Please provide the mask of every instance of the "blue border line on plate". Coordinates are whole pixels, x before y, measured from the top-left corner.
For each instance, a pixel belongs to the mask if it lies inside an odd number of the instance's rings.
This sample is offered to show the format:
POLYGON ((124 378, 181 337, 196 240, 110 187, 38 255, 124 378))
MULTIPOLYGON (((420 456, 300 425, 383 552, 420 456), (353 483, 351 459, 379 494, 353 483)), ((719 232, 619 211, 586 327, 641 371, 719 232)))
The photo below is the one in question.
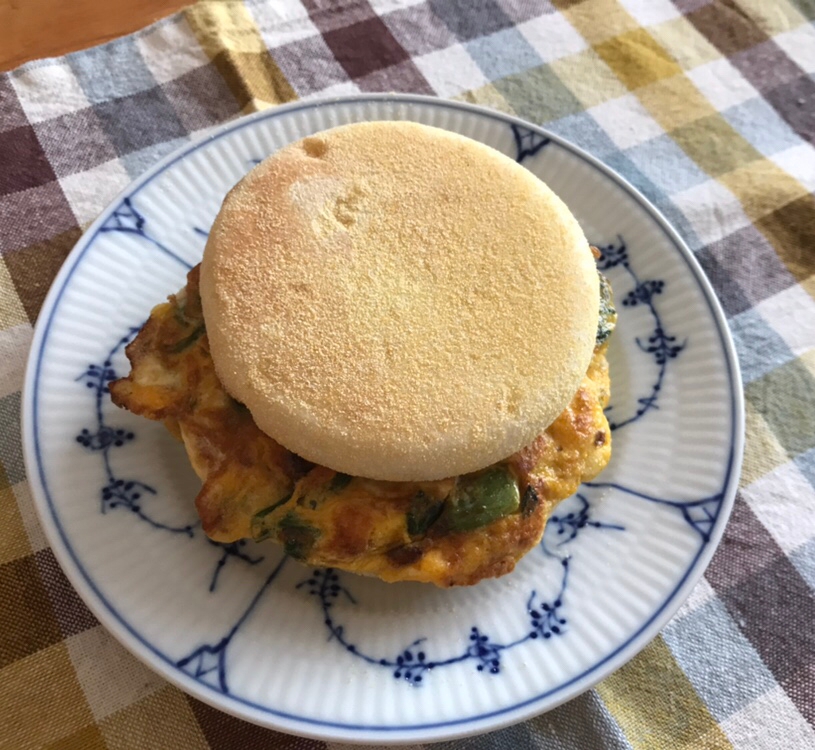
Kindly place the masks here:
MULTIPOLYGON (((611 179, 652 217, 685 262, 701 290, 715 323, 724 355, 730 387, 730 450, 723 485, 723 497, 712 528, 718 524, 722 509, 730 493, 736 456, 735 451, 737 415, 736 393, 740 391, 740 385, 734 376, 734 365, 715 302, 711 300, 707 283, 690 259, 690 251, 677 244, 660 212, 621 177, 576 147, 544 129, 506 115, 454 102, 408 95, 399 97, 380 95, 289 105, 240 120, 207 138, 192 144, 181 153, 147 173, 130 195, 134 195, 171 166, 203 146, 259 121, 287 115, 300 110, 347 103, 352 105, 388 101, 456 109, 509 124, 516 122, 541 134, 611 179)), ((645 623, 622 644, 591 667, 558 686, 517 704, 491 712, 449 721, 397 726, 348 724, 304 717, 278 710, 234 696, 228 696, 229 700, 266 713, 305 724, 341 729, 385 732, 419 730, 470 724, 518 710, 552 695, 583 679, 615 657, 641 635, 672 601, 695 568, 708 544, 702 544, 682 577, 665 600, 645 623)), ((67 550, 78 570, 103 605, 139 643, 167 664, 173 672, 180 672, 171 659, 157 649, 136 632, 103 595, 83 567, 70 544, 58 517, 46 480, 40 447, 38 410, 39 386, 43 356, 51 326, 62 296, 73 274, 98 235, 101 224, 120 203, 118 198, 100 217, 92 234, 83 236, 84 245, 64 278, 51 307, 39 345, 33 384, 32 421, 38 472, 53 521, 67 550)), ((200 681, 192 680, 195 686, 224 698, 223 694, 200 681)), ((177 678, 185 683, 192 678, 182 672, 177 678)))

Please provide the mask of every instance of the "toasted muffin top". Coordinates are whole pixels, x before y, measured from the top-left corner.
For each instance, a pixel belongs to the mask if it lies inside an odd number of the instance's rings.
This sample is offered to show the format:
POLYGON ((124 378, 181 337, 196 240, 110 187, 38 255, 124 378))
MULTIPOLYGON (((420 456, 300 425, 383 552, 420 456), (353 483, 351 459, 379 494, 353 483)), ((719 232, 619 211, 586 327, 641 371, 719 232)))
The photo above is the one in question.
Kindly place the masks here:
POLYGON ((586 372, 594 349, 599 303, 598 277, 588 243, 573 215, 542 181, 498 151, 458 134, 408 122, 372 122, 344 126, 316 134, 283 148, 252 170, 229 193, 210 233, 202 265, 200 293, 216 374, 232 396, 246 405, 260 428, 284 446, 308 460, 347 474, 392 481, 425 481, 471 472, 505 458, 533 441, 568 405, 586 372))

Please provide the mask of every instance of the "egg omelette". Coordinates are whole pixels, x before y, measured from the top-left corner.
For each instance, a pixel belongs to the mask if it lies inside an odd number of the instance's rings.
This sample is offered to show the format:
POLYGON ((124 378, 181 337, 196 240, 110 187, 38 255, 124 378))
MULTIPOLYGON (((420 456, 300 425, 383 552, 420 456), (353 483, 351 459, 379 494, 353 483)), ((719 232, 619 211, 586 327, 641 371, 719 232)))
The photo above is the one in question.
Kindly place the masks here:
POLYGON ((609 282, 601 276, 601 305, 596 344, 589 368, 569 406, 532 444, 502 461, 472 474, 425 482, 389 482, 350 476, 307 462, 278 444, 256 426, 248 410, 225 391, 216 374, 209 348, 199 291, 199 265, 188 273, 186 287, 153 309, 147 322, 125 351, 132 367, 130 375, 109 384, 113 403, 143 417, 162 422, 183 445, 203 485, 194 502, 205 533, 214 541, 227 543, 246 538, 279 541, 289 556, 313 566, 330 566, 391 581, 421 581, 444 587, 472 584, 510 572, 519 559, 539 542, 552 509, 605 467, 611 455, 611 437, 604 411, 611 389, 605 350, 616 321, 609 282))

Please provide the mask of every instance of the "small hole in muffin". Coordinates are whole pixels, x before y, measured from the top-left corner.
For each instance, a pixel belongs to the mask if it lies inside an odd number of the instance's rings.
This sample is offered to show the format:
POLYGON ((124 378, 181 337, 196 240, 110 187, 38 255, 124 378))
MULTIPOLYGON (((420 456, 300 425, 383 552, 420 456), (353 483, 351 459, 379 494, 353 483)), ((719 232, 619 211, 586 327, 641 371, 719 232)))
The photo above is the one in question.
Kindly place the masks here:
POLYGON ((322 139, 314 137, 310 137, 303 140, 303 149, 307 155, 313 158, 322 158, 326 153, 328 149, 327 143, 322 139))

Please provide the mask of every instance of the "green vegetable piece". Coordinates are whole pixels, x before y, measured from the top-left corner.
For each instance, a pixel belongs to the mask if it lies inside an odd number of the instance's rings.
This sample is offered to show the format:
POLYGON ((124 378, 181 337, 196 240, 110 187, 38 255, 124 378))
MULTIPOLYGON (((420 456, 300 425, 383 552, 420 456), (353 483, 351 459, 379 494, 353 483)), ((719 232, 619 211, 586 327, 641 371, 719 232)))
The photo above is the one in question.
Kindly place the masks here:
POLYGON ((320 535, 320 530, 304 521, 293 512, 288 512, 278 525, 278 539, 283 543, 285 553, 296 560, 305 560, 320 535))
POLYGON ((177 354, 182 352, 194 344, 205 332, 205 327, 203 323, 198 326, 188 335, 170 347, 170 352, 177 354))
POLYGON ((430 526, 438 520, 444 508, 444 501, 435 500, 420 490, 413 498, 406 517, 407 523, 407 532, 412 537, 424 535, 430 526))
POLYGON ((174 317, 176 321, 180 325, 184 326, 189 325, 185 313, 185 305, 177 303, 173 310, 174 317))
POLYGON ((349 475, 341 473, 336 473, 329 485, 329 490, 336 493, 340 492, 348 486, 352 482, 353 477, 349 475))
POLYGON ((520 493, 514 476, 505 467, 494 467, 481 474, 470 477, 465 477, 460 480, 448 501, 441 521, 450 531, 470 531, 487 525, 518 510, 520 503, 520 493))
POLYGON ((599 346, 607 341, 615 327, 616 323, 616 310, 613 303, 613 299, 611 287, 607 278, 602 274, 598 272, 600 284, 600 303, 598 325, 596 337, 596 345, 599 346))
POLYGON ((245 416, 249 416, 249 410, 244 404, 229 396, 229 402, 232 408, 237 412, 245 416))
POLYGON ((250 525, 252 537, 257 542, 262 541, 270 537, 275 531, 275 525, 269 517, 271 513, 289 501, 293 493, 289 493, 280 500, 256 513, 253 517, 250 525))

